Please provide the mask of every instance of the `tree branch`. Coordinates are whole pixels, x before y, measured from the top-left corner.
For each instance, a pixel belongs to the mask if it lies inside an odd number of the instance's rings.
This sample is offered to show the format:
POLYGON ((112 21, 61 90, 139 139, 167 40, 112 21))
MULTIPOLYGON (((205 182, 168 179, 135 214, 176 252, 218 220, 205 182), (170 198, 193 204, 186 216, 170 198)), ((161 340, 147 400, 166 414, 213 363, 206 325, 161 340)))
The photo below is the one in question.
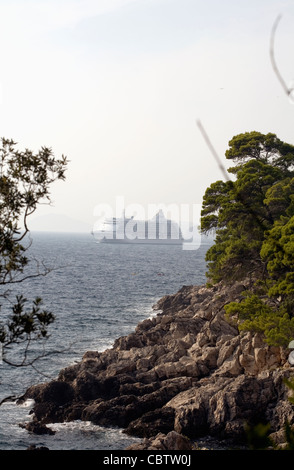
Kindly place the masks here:
POLYGON ((196 123, 207 145, 215 159, 226 180, 229 181, 230 179, 228 174, 227 171, 222 163, 222 162, 212 143, 203 126, 200 120, 197 120, 196 123))
POLYGON ((275 57, 275 40, 277 28, 282 16, 283 15, 279 15, 276 19, 273 25, 271 33, 270 42, 270 57, 273 70, 275 74, 283 89, 287 96, 290 96, 294 90, 294 88, 292 87, 288 87, 278 68, 275 57))
POLYGON ((41 359, 45 358, 49 356, 53 356, 63 354, 70 351, 76 342, 71 342, 68 347, 61 350, 45 351, 44 344, 43 347, 43 352, 37 356, 36 356, 30 360, 27 357, 27 355, 28 347, 24 358, 21 362, 15 362, 10 360, 6 358, 4 354, 3 355, 2 359, 3 363, 16 368, 27 367, 32 367, 39 374, 46 378, 52 379, 50 378, 53 378, 47 375, 36 367, 35 364, 37 362, 41 359))

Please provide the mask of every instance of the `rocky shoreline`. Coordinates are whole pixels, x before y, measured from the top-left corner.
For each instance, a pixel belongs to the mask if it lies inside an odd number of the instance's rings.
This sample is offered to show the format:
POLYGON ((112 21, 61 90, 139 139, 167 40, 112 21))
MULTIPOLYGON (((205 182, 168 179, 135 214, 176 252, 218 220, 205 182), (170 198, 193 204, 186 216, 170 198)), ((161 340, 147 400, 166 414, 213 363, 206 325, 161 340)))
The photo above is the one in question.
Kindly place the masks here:
POLYGON ((88 351, 80 362, 63 369, 55 380, 30 387, 22 399, 34 399, 33 418, 27 425, 27 430, 40 434, 50 431, 46 424, 80 419, 104 426, 113 426, 124 428, 126 433, 142 438, 142 442, 131 447, 134 449, 193 448, 192 442, 198 439, 223 440, 234 445, 245 445, 245 424, 252 425, 262 422, 271 424, 271 436, 279 445, 285 441, 284 422, 294 423, 294 407, 289 401, 289 392, 284 383, 284 378, 294 376, 294 371, 287 362, 289 350, 266 345, 259 334, 239 333, 236 325, 225 318, 224 305, 231 301, 238 301, 246 285, 237 283, 228 287, 221 283, 213 287, 199 286, 185 286, 175 294, 163 297, 154 307, 157 315, 140 323, 134 332, 115 341, 113 347, 103 352, 88 351))

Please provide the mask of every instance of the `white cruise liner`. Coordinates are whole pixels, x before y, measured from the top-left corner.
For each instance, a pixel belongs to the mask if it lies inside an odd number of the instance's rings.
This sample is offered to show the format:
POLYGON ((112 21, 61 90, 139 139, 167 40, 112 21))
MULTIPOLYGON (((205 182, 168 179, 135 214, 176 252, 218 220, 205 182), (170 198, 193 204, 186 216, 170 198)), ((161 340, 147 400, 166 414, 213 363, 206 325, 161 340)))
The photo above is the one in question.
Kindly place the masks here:
POLYGON ((125 217, 124 215, 120 218, 111 218, 105 219, 101 226, 93 231, 93 235, 98 243, 149 244, 165 244, 182 245, 184 240, 179 225, 175 222, 166 218, 161 210, 149 221, 143 220, 137 220, 132 217, 125 217))

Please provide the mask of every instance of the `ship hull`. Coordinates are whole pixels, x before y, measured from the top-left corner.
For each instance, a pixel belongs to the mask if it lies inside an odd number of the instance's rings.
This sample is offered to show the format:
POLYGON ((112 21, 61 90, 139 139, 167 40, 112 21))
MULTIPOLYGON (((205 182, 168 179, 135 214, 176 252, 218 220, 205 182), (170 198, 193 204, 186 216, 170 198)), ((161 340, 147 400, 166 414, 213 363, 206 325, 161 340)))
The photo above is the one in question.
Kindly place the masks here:
POLYGON ((103 238, 105 239, 97 240, 97 243, 108 244, 136 244, 157 245, 181 245, 184 243, 180 240, 176 239, 175 240, 171 239, 139 239, 137 238, 133 240, 127 239, 115 239, 103 238))

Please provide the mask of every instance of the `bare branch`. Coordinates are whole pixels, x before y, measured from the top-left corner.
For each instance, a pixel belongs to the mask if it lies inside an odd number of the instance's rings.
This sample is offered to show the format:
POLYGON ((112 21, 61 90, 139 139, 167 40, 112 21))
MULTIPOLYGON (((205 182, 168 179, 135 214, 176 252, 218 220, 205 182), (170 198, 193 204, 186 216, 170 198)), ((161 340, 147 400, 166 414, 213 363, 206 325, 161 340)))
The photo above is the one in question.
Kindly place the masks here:
MULTIPOLYGON (((20 277, 22 273, 19 273, 6 275, 2 282, 0 280, 0 285, 8 285, 19 284, 27 280, 36 278, 41 277, 45 277, 49 274, 60 269, 69 268, 72 264, 61 264, 55 267, 51 267, 47 266, 44 260, 39 260, 33 256, 30 261, 35 263, 36 268, 36 272, 33 274, 27 274, 20 277)), ((5 297, 5 294, 0 294, 0 297, 5 297)), ((6 293, 8 294, 11 292, 7 289, 6 293)))
POLYGON ((20 362, 15 362, 11 360, 7 359, 7 358, 4 354, 2 358, 3 363, 16 368, 27 367, 31 367, 39 374, 46 378, 52 379, 50 378, 53 378, 47 375, 36 367, 35 363, 47 357, 52 356, 63 354, 72 350, 72 347, 78 342, 71 342, 68 347, 64 348, 60 350, 46 351, 44 345, 43 346, 43 352, 36 356, 30 360, 27 357, 27 352, 29 348, 27 346, 27 350, 26 350, 24 359, 20 362))
POLYGON ((270 56, 272 67, 276 76, 282 87, 287 96, 290 96, 294 89, 293 87, 289 87, 286 83, 280 72, 276 62, 275 55, 275 38, 278 25, 283 15, 279 15, 276 19, 273 25, 271 33, 270 42, 270 56))
POLYGON ((197 120, 196 123, 207 145, 210 150, 216 161, 226 180, 229 181, 230 179, 229 175, 228 175, 227 171, 222 163, 221 159, 215 149, 200 120, 197 120))

